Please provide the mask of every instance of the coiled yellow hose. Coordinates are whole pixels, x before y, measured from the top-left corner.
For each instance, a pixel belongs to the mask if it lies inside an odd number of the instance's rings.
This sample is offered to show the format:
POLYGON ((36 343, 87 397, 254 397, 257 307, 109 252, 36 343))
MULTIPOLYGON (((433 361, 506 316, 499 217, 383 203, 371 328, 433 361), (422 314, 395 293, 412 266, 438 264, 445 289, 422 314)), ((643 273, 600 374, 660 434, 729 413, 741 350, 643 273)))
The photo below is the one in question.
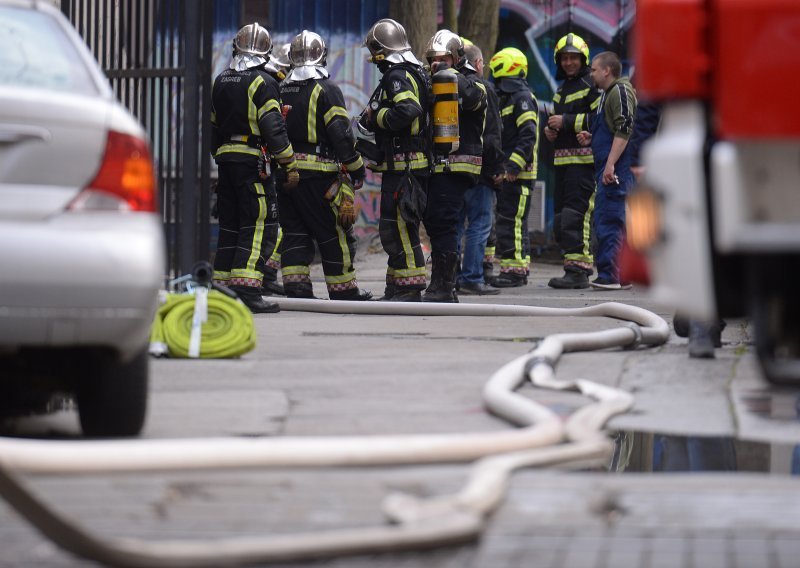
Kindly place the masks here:
MULTIPOLYGON (((209 290, 207 300, 207 320, 202 325, 199 358, 230 358, 237 357, 252 350, 256 344, 256 333, 251 312, 244 304, 216 290, 209 290)), ((158 309, 151 331, 151 343, 161 343, 166 345, 169 356, 179 358, 189 358, 189 349, 195 304, 195 296, 187 293, 169 293, 165 303, 158 309)))

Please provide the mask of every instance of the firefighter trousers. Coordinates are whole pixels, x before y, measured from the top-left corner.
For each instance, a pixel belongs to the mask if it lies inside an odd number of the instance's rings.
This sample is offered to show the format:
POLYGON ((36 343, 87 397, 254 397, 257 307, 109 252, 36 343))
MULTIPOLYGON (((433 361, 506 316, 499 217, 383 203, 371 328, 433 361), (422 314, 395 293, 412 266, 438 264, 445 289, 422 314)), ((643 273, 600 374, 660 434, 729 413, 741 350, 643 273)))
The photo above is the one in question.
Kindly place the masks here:
MULTIPOLYGON (((387 172, 382 173, 379 230, 381 244, 388 256, 387 263, 386 284, 397 289, 414 290, 421 290, 426 288, 426 273, 425 260, 420 241, 419 223, 410 223, 404 220, 398 208, 398 190, 405 172, 387 172)), ((423 188, 427 187, 428 180, 427 176, 416 176, 423 188)))
POLYGON ((460 213, 464 203, 464 197, 467 190, 475 185, 475 181, 468 175, 452 173, 437 173, 431 176, 428 191, 428 200, 424 220, 425 228, 430 238, 432 253, 458 253, 458 226, 460 219, 460 213))
POLYGON ((278 236, 278 206, 273 184, 259 176, 257 158, 251 161, 220 162, 217 192, 217 207, 219 218, 219 232, 217 249, 214 260, 214 280, 225 285, 244 286, 260 288, 267 266, 267 258, 275 249, 278 236))
POLYGON ((527 180, 523 182, 518 180, 514 182, 504 182, 497 196, 496 225, 496 255, 500 262, 500 272, 513 274, 520 277, 526 277, 530 261, 530 241, 528 233, 528 223, 527 219, 530 206, 530 188, 527 180))
POLYGON ((355 253, 355 238, 351 227, 346 231, 338 224, 338 208, 323 197, 326 191, 337 178, 337 173, 330 176, 302 178, 297 187, 289 190, 279 190, 278 197, 282 235, 281 267, 284 286, 288 289, 297 284, 311 288, 310 266, 314 258, 316 242, 322 261, 322 267, 329 296, 334 300, 338 293, 358 288, 353 261, 355 253))
POLYGON ((555 238, 562 252, 565 268, 582 271, 588 274, 592 273, 593 258, 591 250, 591 219, 594 207, 595 189, 594 168, 593 164, 570 164, 555 167, 554 213, 553 229, 555 238))

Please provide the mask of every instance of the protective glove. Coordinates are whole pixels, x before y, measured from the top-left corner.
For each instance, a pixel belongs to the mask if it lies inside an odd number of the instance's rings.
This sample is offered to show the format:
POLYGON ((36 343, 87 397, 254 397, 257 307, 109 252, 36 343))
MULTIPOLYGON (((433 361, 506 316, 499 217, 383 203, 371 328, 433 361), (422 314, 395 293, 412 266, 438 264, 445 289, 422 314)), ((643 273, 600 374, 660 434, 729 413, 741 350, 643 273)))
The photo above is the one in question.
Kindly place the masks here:
POLYGON ((299 172, 297 168, 286 169, 286 181, 282 185, 283 190, 290 190, 295 188, 299 183, 300 177, 299 172))
POLYGON ((354 201, 354 190, 347 184, 343 183, 340 189, 338 197, 341 199, 338 209, 338 218, 340 226, 345 230, 349 230, 355 222, 357 215, 357 213, 354 201))
POLYGON ((279 176, 282 181, 281 188, 285 190, 289 190, 294 188, 298 185, 300 177, 296 161, 293 154, 288 157, 277 159, 278 162, 282 167, 284 175, 279 176))

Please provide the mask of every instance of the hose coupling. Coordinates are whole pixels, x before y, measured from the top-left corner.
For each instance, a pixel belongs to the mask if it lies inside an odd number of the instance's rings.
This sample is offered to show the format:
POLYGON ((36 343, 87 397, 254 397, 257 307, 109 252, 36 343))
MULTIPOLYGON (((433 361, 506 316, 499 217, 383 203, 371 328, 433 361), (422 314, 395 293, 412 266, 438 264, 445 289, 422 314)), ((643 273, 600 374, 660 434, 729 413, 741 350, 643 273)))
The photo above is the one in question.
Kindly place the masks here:
POLYGON ((643 336, 641 326, 633 322, 627 322, 625 327, 629 327, 634 333, 634 339, 628 344, 624 346, 624 350, 632 350, 636 349, 641 345, 643 340, 643 336))
POLYGON ((548 366, 554 369, 554 361, 549 357, 541 355, 537 355, 532 357, 526 361, 523 372, 525 376, 529 376, 534 366, 539 364, 543 364, 548 366))

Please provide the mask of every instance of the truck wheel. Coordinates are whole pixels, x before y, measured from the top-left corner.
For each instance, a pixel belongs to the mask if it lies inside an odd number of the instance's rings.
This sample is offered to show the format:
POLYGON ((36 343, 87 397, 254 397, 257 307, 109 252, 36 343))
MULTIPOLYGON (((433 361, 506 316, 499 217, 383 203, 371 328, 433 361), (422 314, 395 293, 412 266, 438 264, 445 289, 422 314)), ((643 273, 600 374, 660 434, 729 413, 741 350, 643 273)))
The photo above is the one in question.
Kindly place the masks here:
POLYGON ((84 435, 92 437, 112 437, 135 436, 140 433, 144 425, 147 406, 149 363, 148 352, 146 348, 127 363, 121 363, 114 353, 107 351, 101 351, 90 354, 82 367, 76 388, 76 397, 80 422, 84 435))
POLYGON ((756 352, 765 378, 770 382, 777 385, 800 386, 800 301, 794 297, 775 294, 757 295, 753 303, 752 317, 754 328, 756 352))

